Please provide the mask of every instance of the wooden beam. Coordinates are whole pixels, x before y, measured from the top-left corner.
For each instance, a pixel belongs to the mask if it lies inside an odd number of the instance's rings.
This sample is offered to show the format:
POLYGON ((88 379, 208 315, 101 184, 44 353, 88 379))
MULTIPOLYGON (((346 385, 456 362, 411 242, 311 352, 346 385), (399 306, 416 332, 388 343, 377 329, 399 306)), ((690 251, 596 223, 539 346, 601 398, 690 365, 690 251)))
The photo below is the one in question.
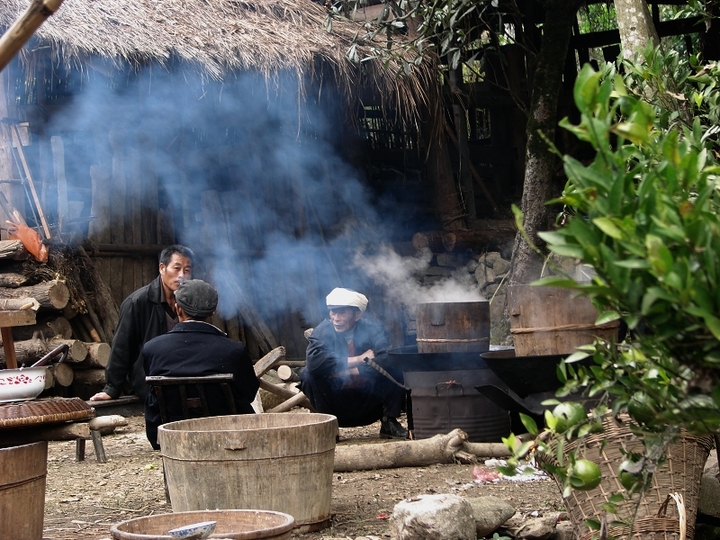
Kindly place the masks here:
POLYGON ((0 38, 0 71, 2 71, 22 47, 46 19, 57 11, 63 0, 34 0, 26 10, 0 38))

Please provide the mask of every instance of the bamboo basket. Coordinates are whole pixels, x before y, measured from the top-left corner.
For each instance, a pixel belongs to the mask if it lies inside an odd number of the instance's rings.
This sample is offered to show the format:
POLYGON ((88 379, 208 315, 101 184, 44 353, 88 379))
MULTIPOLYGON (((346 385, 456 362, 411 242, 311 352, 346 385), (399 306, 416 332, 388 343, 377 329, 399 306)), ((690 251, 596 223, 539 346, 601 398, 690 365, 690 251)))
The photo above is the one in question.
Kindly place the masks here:
MULTIPOLYGON (((643 494, 635 494, 627 500, 615 503, 617 514, 609 514, 603 507, 614 493, 626 493, 617 475, 617 469, 625 458, 621 451, 623 447, 628 451, 643 452, 643 443, 629 429, 626 418, 619 421, 609 416, 603 420, 604 432, 586 437, 583 444, 582 457, 596 462, 602 471, 602 481, 598 487, 587 491, 573 490, 564 502, 570 518, 578 533, 576 537, 580 540, 590 540, 596 532, 585 523, 589 519, 601 521, 605 516, 609 534, 616 539, 629 540, 630 527, 616 522, 632 523, 632 540, 692 540, 694 536, 700 485, 705 463, 714 443, 712 436, 698 437, 686 433, 676 442, 669 446, 666 460, 653 474, 651 487, 643 494), (670 494, 680 494, 679 500, 673 503, 670 494), (633 513, 637 507, 637 512, 633 521, 633 513)), ((558 465, 549 454, 536 456, 540 465, 558 465)), ((566 444, 567 451, 576 451, 578 446, 577 440, 566 444)), ((552 475, 561 490, 562 480, 552 475)))

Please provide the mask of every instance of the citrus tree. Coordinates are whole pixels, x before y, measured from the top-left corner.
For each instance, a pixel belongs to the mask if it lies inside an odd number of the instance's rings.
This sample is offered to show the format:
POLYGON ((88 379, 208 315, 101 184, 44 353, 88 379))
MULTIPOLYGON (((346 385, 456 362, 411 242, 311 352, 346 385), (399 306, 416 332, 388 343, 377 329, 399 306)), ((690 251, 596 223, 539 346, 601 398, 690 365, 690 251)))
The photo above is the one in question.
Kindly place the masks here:
MULTIPOLYGON (((574 101, 582 117, 576 125, 564 119, 560 124, 593 149, 595 157, 587 163, 563 155, 567 184, 561 196, 550 202, 565 207, 556 230, 540 234, 551 251, 592 267, 596 277, 584 284, 562 275, 544 278, 535 284, 572 288, 591 298, 600 312, 598 323, 621 319, 627 323, 629 335, 621 344, 602 342, 583 347, 563 362, 558 372, 565 385, 557 397, 583 391, 598 402, 589 418, 578 404, 561 404, 546 413, 546 427, 542 432, 529 417, 525 426, 539 437, 521 445, 512 435, 506 442, 516 452, 511 467, 532 450, 557 453, 559 442, 580 438, 602 429, 599 419, 605 412, 628 414, 638 435, 645 439, 645 455, 630 455, 618 473, 627 489, 640 491, 648 479, 647 466, 662 461, 663 449, 683 429, 699 434, 716 434, 720 428, 720 267, 720 174, 717 117, 720 81, 720 65, 699 65, 656 50, 646 52, 644 62, 626 62, 624 78, 609 66, 601 73, 585 65, 574 87, 574 101), (669 97, 665 91, 669 72, 678 91, 669 97), (594 361, 588 367, 574 364, 590 355, 594 361)), ((563 479, 566 489, 590 489, 596 471, 581 460, 582 456, 571 455, 551 472, 563 479)))

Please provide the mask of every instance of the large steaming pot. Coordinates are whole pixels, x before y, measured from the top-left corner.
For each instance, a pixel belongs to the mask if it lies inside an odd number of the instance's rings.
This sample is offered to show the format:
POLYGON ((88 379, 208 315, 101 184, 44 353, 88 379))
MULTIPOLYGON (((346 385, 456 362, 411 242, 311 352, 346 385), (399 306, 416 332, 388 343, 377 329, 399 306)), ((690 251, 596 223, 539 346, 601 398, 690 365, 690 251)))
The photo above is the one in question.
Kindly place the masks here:
POLYGON ((486 299, 481 301, 449 302, 435 302, 421 303, 417 305, 416 323, 417 327, 417 344, 419 353, 468 352, 484 352, 489 350, 490 326, 490 318, 489 303, 486 299))

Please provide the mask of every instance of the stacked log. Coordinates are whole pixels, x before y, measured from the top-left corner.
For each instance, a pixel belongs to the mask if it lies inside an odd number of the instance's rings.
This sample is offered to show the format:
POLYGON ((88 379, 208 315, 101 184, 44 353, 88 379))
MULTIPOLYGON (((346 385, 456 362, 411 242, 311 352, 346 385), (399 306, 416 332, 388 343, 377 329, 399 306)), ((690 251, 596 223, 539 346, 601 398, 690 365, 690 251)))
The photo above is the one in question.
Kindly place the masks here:
MULTIPOLYGON (((87 266, 89 259, 84 252, 62 253, 54 257, 51 249, 51 259, 46 265, 37 263, 31 259, 20 241, 16 240, 0 241, 0 309, 21 309, 13 304, 34 302, 36 311, 36 324, 25 326, 13 326, 11 333, 18 366, 30 366, 61 345, 68 345, 68 355, 62 364, 54 360, 50 363, 46 379, 46 395, 68 395, 68 388, 72 385, 86 385, 95 389, 105 383, 105 370, 110 354, 110 346, 108 342, 117 323, 117 308, 113 300, 103 308, 103 315, 107 320, 100 320, 90 298, 107 303, 107 291, 93 283, 93 291, 86 291, 87 283, 100 278, 87 279, 81 274, 89 272, 87 266), (73 261, 74 256, 85 266, 80 270, 73 261)), ((0 368, 6 368, 5 351, 0 348, 0 368)))

